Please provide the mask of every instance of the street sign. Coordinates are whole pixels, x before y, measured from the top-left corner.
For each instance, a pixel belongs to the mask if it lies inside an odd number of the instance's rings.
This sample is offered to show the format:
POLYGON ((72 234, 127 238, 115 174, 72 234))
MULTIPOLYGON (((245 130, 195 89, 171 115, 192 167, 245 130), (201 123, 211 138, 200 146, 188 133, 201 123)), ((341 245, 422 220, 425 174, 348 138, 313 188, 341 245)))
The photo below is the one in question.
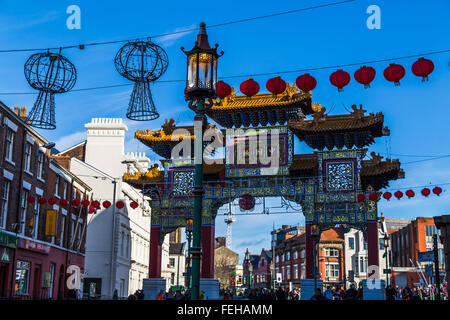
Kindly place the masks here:
POLYGON ((276 279, 277 283, 281 283, 282 281, 282 274, 281 273, 277 273, 276 275, 276 279))
POLYGON ((432 251, 427 251, 425 252, 419 252, 418 255, 418 262, 434 262, 434 252, 432 251))

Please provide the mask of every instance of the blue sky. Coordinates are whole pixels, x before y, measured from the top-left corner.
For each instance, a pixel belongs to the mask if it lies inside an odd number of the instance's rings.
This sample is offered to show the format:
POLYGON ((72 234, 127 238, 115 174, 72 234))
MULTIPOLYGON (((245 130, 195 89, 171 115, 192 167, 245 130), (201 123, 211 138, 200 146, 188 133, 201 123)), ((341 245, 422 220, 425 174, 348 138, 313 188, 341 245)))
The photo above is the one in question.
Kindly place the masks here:
MULTIPOLYGON (((420 1, 397 0, 393 1, 360 0, 347 4, 216 28, 208 30, 211 44, 218 42, 225 55, 220 59, 219 76, 272 72, 342 64, 416 54, 423 52, 450 49, 449 37, 450 31, 450 2, 446 0, 420 1), (374 3, 381 8, 381 30, 369 30, 366 26, 366 8, 374 3)), ((197 9, 192 1, 24 1, 0 0, 0 49, 41 48, 109 40, 129 39, 195 27, 203 20, 207 25, 327 3, 333 1, 253 1, 201 2, 197 9), (81 7, 81 30, 66 29, 66 8, 73 3, 81 7)), ((379 138, 369 151, 386 152, 388 139, 394 158, 401 158, 407 178, 390 183, 392 189, 412 186, 450 182, 450 158, 412 163, 408 162, 427 158, 403 155, 450 155, 448 121, 450 117, 450 53, 430 56, 436 65, 429 82, 423 83, 410 72, 415 58, 398 61, 406 67, 406 75, 398 88, 384 80, 382 73, 388 62, 373 64, 377 74, 371 88, 366 90, 353 79, 341 94, 327 81, 331 70, 311 72, 319 82, 313 93, 313 100, 322 104, 332 114, 347 113, 342 105, 361 104, 370 112, 384 112, 385 124, 392 130, 390 139, 379 138)), ((41 132, 50 140, 57 141, 57 148, 64 148, 83 140, 85 136, 83 125, 93 117, 124 117, 132 86, 109 89, 66 93, 56 97, 57 130, 41 132)), ((80 88, 129 83, 116 72, 112 61, 121 44, 89 47, 82 51, 77 49, 62 51, 76 66, 78 71, 78 79, 75 89, 80 88)), ((129 132, 126 141, 126 151, 145 151, 154 162, 158 158, 142 145, 132 139, 136 129, 159 128, 166 118, 172 117, 180 124, 190 124, 193 114, 186 106, 183 95, 184 83, 159 83, 151 87, 161 117, 156 121, 143 123, 127 121, 129 132)), ((270 245, 269 233, 273 224, 302 224, 302 214, 239 217, 233 228, 233 249, 242 254, 248 246, 252 252, 270 245)), ((439 215, 447 212, 450 196, 444 185, 444 193, 439 197, 381 201, 380 208, 388 217, 406 218, 439 215)), ((23 75, 23 65, 31 53, 0 53, 0 93, 13 92, 32 92, 23 75)), ((195 32, 153 39, 167 50, 170 62, 168 70, 161 80, 184 79, 186 60, 179 46, 192 47, 195 37, 195 32)), ((1 95, 0 100, 9 106, 33 106, 36 95, 1 95)), ((218 217, 216 235, 225 235, 225 227, 222 217, 218 217)), ((297 142, 295 153, 306 153, 312 151, 305 145, 297 142)), ((226 81, 237 89, 245 78, 226 81)), ((299 74, 293 73, 281 76, 292 83, 299 74)), ((269 77, 257 77, 262 89, 269 77)), ((344 68, 352 74, 358 67, 344 68)))

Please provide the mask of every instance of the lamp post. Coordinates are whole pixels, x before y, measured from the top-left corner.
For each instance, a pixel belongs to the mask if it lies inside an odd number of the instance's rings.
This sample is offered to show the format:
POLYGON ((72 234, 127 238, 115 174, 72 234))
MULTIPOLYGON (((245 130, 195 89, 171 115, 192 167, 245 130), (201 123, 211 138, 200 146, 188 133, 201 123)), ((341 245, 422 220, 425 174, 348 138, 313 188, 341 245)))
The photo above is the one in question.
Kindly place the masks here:
POLYGON ((388 250, 387 250, 389 246, 389 238, 387 233, 385 233, 383 240, 383 245, 385 250, 384 257, 385 255, 386 265, 386 271, 385 269, 386 275, 386 286, 388 286, 389 282, 389 265, 388 250))
POLYGON ((205 113, 213 104, 212 99, 216 97, 217 69, 218 58, 222 55, 217 53, 217 43, 214 49, 210 47, 206 30, 206 26, 204 22, 200 23, 199 32, 194 47, 189 51, 184 51, 183 47, 180 49, 187 55, 187 75, 185 92, 186 100, 189 101, 189 108, 196 113, 194 120, 194 168, 195 166, 193 193, 194 199, 193 238, 192 253, 192 290, 191 294, 192 300, 199 300, 200 284, 201 240, 202 209, 203 187, 203 130, 207 123, 205 113))
POLYGON ((186 261, 187 269, 186 286, 187 288, 191 288, 191 246, 192 233, 193 219, 191 218, 187 218, 186 221, 186 234, 187 238, 188 252, 186 261))

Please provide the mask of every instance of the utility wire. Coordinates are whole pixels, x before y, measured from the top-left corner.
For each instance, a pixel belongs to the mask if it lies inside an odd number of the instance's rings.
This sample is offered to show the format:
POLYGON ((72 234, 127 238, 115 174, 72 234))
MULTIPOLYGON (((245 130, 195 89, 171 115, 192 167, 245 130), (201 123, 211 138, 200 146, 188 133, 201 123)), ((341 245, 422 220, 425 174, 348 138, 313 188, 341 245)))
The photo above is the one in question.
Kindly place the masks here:
MULTIPOLYGON (((238 78, 253 77, 282 74, 300 72, 319 70, 338 68, 346 66, 353 66, 369 64, 405 59, 416 57, 420 57, 424 56, 445 53, 449 53, 450 49, 445 49, 447 50, 434 51, 405 56, 394 57, 376 60, 365 61, 340 65, 324 66, 284 71, 269 72, 265 73, 248 74, 234 75, 229 76, 219 77, 219 79, 227 79, 238 78)), ((128 86, 132 86, 133 83, 129 84, 119 84, 102 86, 82 88, 78 89, 74 89, 68 92, 74 92, 94 90, 113 88, 120 87, 128 86)), ((19 95, 36 94, 36 92, 0 92, 0 95, 19 95)), ((181 79, 174 79, 170 80, 160 80, 154 82, 156 83, 169 83, 184 82, 187 80, 181 79)))
MULTIPOLYGON (((90 43, 46 48, 40 48, 12 49, 0 50, 0 53, 13 53, 18 52, 41 51, 53 50, 62 49, 71 49, 76 48, 83 49, 88 46, 94 46, 107 45, 127 42, 131 41, 148 39, 153 38, 158 38, 172 35, 192 32, 198 30, 197 27, 157 35, 141 37, 137 38, 120 40, 110 41, 94 42, 90 43)), ((242 19, 216 24, 211 25, 206 28, 214 28, 219 27, 262 19, 278 16, 296 13, 306 11, 328 7, 340 5, 357 1, 355 0, 348 0, 344 1, 341 1, 323 4, 309 7, 286 11, 270 14, 248 18, 242 19)))

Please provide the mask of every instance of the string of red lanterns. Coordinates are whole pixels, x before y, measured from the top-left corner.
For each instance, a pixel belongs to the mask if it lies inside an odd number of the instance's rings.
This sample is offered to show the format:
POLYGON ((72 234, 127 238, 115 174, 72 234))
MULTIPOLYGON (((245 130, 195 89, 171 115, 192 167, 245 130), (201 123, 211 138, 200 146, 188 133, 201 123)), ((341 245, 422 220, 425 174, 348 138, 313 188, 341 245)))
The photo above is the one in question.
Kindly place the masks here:
MULTIPOLYGON (((422 57, 413 63, 411 70, 414 75, 422 78, 422 82, 427 81, 429 76, 434 70, 434 64, 431 60, 422 57)), ((400 80, 404 78, 406 71, 402 65, 396 63, 392 63, 384 69, 383 75, 386 80, 394 83, 395 87, 400 85, 400 80)), ((372 66, 361 66, 354 74, 354 79, 359 83, 364 85, 364 88, 370 88, 370 83, 375 79, 376 71, 372 66)), ((342 69, 338 69, 331 74, 329 78, 330 83, 337 88, 339 92, 343 91, 343 88, 348 85, 351 79, 350 74, 342 69)), ((317 85, 317 81, 310 73, 306 73, 297 77, 296 82, 297 88, 304 92, 308 92, 314 90, 317 85)), ((284 92, 286 88, 286 82, 278 76, 277 76, 266 81, 266 89, 275 96, 284 92)), ((240 91, 249 98, 255 95, 259 92, 260 88, 259 84, 251 78, 244 81, 240 84, 240 91)), ((218 81, 216 89, 217 97, 223 99, 230 95, 232 91, 231 86, 223 81, 218 81)))
MULTIPOLYGON (((391 192, 387 191, 383 193, 371 193, 368 195, 368 199, 372 201, 376 201, 380 199, 381 195, 385 200, 389 201, 392 197, 393 196, 399 200, 403 198, 405 194, 409 199, 413 198, 417 195, 416 194, 412 189, 408 189, 404 194, 401 190, 395 191, 393 195, 391 192)), ((427 197, 432 193, 438 196, 443 192, 442 188, 438 186, 436 186, 431 190, 428 188, 424 188, 419 192, 425 197, 427 197)), ((357 194, 356 199, 359 202, 364 202, 367 196, 363 193, 359 193, 361 194, 357 194)))

